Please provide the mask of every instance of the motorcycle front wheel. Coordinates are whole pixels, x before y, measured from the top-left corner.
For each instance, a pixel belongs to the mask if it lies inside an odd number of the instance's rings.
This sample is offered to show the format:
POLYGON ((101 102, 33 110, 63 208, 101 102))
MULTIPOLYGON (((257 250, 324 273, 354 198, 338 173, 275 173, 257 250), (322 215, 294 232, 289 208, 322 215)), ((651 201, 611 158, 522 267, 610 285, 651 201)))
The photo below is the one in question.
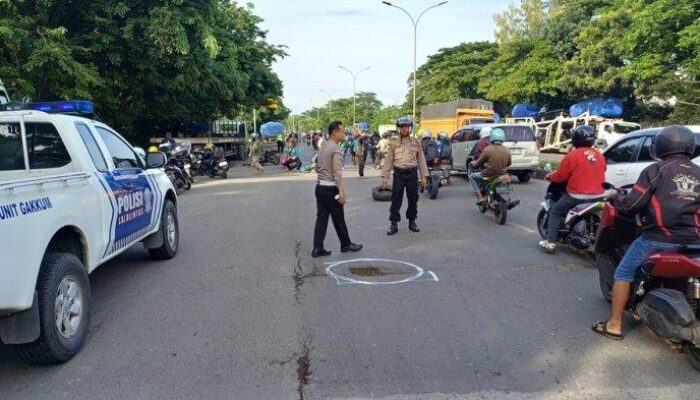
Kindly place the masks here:
POLYGON ((429 195, 430 199, 436 199, 438 194, 440 183, 440 178, 436 176, 431 176, 430 179, 429 191, 429 195))
POLYGON ((495 211, 495 217, 497 224, 502 225, 504 225, 506 221, 507 217, 508 209, 508 203, 504 200, 500 200, 495 211))
POLYGON ((538 232, 543 239, 547 239, 547 230, 548 214, 546 210, 545 209, 541 209, 538 214, 537 219, 537 226, 538 232))

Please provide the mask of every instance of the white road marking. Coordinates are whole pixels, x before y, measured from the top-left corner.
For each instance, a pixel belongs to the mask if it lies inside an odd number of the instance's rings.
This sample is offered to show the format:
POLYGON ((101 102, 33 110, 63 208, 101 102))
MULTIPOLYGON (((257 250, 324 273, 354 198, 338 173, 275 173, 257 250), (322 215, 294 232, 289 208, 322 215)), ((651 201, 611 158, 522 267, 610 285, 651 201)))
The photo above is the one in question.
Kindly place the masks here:
POLYGON ((535 230, 519 224, 517 224, 511 223, 513 224, 508 224, 515 227, 521 230, 530 233, 537 234, 539 233, 535 230))
POLYGON ((342 260, 334 262, 327 263, 326 274, 335 279, 338 285, 348 284, 371 285, 387 285, 412 282, 421 281, 431 281, 438 282, 439 280, 435 274, 431 271, 425 271, 417 265, 403 261, 384 259, 361 258, 361 259, 342 260), (414 269, 415 273, 407 278, 394 281, 386 281, 380 282, 372 281, 368 281, 352 278, 337 274, 333 270, 334 267, 358 262, 375 262, 392 263, 404 265, 414 269))

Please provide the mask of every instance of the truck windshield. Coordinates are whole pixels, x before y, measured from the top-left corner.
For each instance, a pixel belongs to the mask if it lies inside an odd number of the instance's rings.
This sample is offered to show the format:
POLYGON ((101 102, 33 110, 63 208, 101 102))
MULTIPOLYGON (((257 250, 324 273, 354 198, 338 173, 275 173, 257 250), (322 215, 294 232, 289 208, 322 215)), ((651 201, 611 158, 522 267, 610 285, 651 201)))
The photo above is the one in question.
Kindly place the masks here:
POLYGON ((635 124, 623 124, 615 123, 614 126, 614 132, 622 134, 626 134, 640 129, 640 126, 635 124))

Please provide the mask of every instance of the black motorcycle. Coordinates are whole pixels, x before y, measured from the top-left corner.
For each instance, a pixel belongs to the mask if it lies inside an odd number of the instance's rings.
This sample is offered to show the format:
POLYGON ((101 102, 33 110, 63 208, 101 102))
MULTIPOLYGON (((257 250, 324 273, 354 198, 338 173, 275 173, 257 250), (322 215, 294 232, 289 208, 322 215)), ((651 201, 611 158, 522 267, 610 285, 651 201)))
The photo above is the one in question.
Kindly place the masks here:
POLYGON ((229 165, 225 158, 224 152, 222 148, 218 147, 213 151, 209 150, 194 152, 193 153, 195 157, 195 162, 193 166, 192 171, 198 175, 213 177, 218 177, 226 180, 229 168, 229 165))
MULTIPOLYGON (((565 219, 564 227, 559 231, 558 238, 558 243, 568 246, 574 249, 585 253, 592 259, 594 258, 593 253, 593 249, 600 220, 601 213, 606 203, 606 196, 616 193, 609 185, 604 185, 607 190, 605 194, 599 198, 594 198, 571 209, 565 219)), ((538 232, 544 240, 548 237, 548 227, 549 212, 556 202, 566 193, 565 189, 566 185, 562 183, 550 183, 545 198, 541 205, 537 218, 537 222, 538 232)))
POLYGON ((430 199, 435 199, 437 198, 440 187, 445 186, 450 184, 450 175, 451 165, 449 159, 444 159, 442 160, 434 160, 428 168, 429 174, 427 185, 427 189, 430 199))

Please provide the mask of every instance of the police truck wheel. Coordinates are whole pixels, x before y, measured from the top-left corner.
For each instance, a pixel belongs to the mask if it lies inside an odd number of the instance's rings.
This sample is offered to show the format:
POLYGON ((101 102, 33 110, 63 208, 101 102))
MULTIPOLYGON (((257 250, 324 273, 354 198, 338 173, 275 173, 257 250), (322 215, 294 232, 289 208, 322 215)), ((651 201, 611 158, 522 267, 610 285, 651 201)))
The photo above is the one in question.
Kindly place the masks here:
POLYGON ((40 336, 35 342, 17 346, 20 354, 30 364, 47 365, 66 362, 79 352, 83 346, 88 330, 91 292, 90 285, 84 265, 75 255, 68 253, 52 253, 45 255, 42 263, 36 287, 38 298, 38 305, 40 317, 40 336))
POLYGON ((172 201, 166 200, 161 218, 161 223, 160 230, 156 233, 163 236, 163 244, 161 247, 153 249, 149 249, 150 256, 154 259, 159 260, 171 259, 175 257, 179 246, 179 225, 176 208, 172 201))
POLYGON ((380 186, 373 187, 371 192, 372 194, 372 198, 376 201, 391 201, 392 192, 390 188, 383 188, 380 184, 380 186))

